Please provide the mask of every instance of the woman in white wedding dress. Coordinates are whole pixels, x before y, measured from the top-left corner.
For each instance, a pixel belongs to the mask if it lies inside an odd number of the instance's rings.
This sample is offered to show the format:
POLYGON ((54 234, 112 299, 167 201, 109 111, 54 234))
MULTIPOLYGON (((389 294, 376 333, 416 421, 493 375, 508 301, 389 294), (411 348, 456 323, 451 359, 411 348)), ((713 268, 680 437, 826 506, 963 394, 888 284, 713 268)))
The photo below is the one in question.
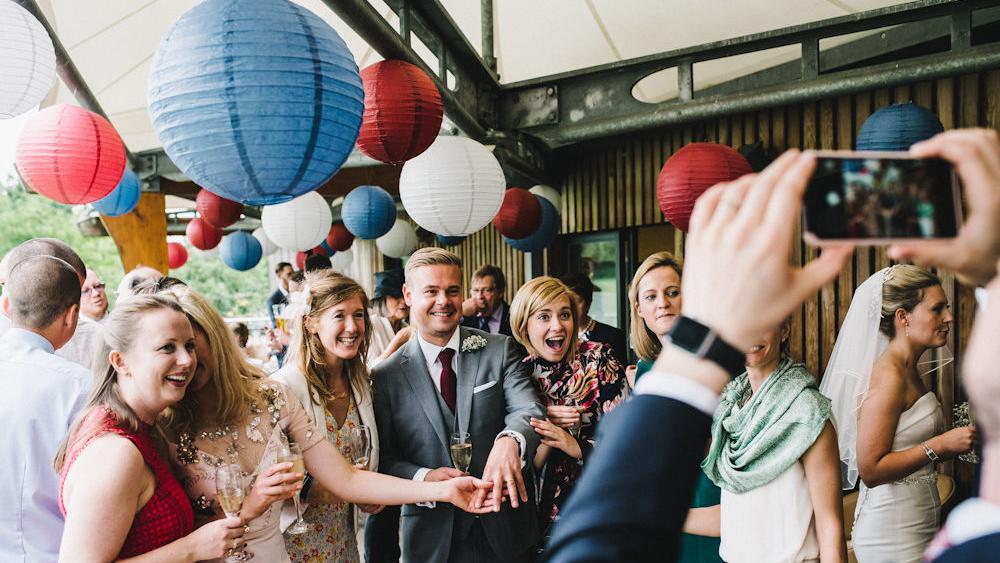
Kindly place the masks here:
POLYGON ((897 265, 874 274, 857 289, 819 390, 832 399, 841 455, 844 489, 853 489, 859 475, 862 480, 852 536, 853 547, 859 563, 900 563, 921 561, 924 550, 938 528, 940 509, 934 462, 949 459, 972 448, 974 428, 963 427, 944 432, 941 406, 933 393, 924 386, 918 367, 924 351, 945 346, 953 318, 939 279, 928 271, 909 265, 897 265))

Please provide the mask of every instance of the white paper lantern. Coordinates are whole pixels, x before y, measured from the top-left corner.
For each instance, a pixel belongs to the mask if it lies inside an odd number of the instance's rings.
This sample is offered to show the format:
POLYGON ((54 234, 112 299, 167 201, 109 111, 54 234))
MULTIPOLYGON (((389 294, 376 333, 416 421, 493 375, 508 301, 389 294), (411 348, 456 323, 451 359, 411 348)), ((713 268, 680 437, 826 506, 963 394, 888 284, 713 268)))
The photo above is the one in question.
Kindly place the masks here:
POLYGON ((552 187, 544 184, 540 184, 530 188, 529 191, 537 196, 544 198, 553 204, 557 212, 561 213, 561 195, 559 191, 552 187))
POLYGON ((418 242, 415 230, 409 222, 402 220, 397 220, 390 231, 376 240, 376 245, 381 252, 386 256, 393 258, 400 258, 410 255, 416 249, 418 242))
POLYGON ((260 243, 262 248, 262 255, 266 257, 278 250, 278 246, 268 238, 263 227, 259 227, 253 231, 252 234, 260 243))
POLYGON ((219 249, 218 245, 208 250, 202 250, 189 244, 185 244, 190 254, 198 257, 204 259, 217 258, 219 255, 219 249))
POLYGON ((281 248, 294 251, 304 251, 315 247, 325 240, 332 223, 331 208, 317 192, 310 192, 287 202, 263 207, 261 221, 265 233, 272 242, 281 248))
POLYGON ((493 154, 481 144, 464 137, 440 136, 427 150, 404 164, 400 175, 399 190, 403 205, 410 217, 419 225, 432 233, 448 236, 464 236, 474 233, 490 222, 500 208, 506 187, 506 182, 502 169, 493 154))
POLYGON ((331 259, 332 269, 342 274, 346 274, 348 270, 353 264, 353 253, 351 249, 336 252, 331 259))
POLYGON ((55 80, 56 61, 52 42, 41 23, 28 11, 13 1, 2 1, 0 5, 0 78, 0 119, 8 119, 24 113, 38 105, 51 88, 55 80))

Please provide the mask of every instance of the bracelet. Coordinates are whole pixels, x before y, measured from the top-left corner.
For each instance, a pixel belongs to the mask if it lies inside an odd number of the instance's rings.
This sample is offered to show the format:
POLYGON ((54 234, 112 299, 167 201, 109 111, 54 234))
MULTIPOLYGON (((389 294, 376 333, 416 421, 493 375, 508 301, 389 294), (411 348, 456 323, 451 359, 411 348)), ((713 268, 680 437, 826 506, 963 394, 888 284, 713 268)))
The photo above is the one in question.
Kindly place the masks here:
POLYGON ((939 458, 938 454, 925 443, 927 442, 922 442, 921 444, 928 458, 933 462, 938 462, 939 458))

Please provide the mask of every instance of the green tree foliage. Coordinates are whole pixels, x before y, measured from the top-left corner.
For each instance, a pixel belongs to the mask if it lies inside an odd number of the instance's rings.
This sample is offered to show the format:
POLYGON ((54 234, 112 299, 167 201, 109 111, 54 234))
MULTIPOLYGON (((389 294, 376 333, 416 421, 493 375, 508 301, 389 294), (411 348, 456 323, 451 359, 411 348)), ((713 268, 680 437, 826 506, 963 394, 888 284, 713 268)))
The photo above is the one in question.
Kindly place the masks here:
MULTIPOLYGON (((28 193, 11 178, 0 184, 0 257, 17 245, 34 237, 51 237, 64 241, 77 251, 88 266, 98 272, 108 286, 108 295, 113 304, 115 298, 114 291, 124 274, 118 251, 111 237, 85 237, 76 226, 76 216, 82 209, 61 204, 37 195, 28 193)), ((171 272, 173 276, 183 280, 210 300, 224 317, 265 315, 268 292, 268 268, 266 259, 248 272, 238 272, 226 266, 217 256, 201 255, 195 250, 189 248, 189 261, 181 268, 171 272)))

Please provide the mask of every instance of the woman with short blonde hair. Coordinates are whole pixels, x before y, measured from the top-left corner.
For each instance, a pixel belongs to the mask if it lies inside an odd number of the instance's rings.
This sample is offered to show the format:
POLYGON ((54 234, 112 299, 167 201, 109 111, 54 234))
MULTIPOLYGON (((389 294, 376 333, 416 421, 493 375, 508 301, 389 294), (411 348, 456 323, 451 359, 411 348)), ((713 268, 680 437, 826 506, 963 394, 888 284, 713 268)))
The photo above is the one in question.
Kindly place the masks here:
POLYGON ((682 265, 670 252, 662 251, 648 256, 639 266, 631 282, 628 293, 631 310, 630 332, 631 343, 640 360, 637 366, 635 377, 636 381, 649 370, 662 348, 661 340, 666 335, 681 312, 682 303, 681 290, 682 265))

